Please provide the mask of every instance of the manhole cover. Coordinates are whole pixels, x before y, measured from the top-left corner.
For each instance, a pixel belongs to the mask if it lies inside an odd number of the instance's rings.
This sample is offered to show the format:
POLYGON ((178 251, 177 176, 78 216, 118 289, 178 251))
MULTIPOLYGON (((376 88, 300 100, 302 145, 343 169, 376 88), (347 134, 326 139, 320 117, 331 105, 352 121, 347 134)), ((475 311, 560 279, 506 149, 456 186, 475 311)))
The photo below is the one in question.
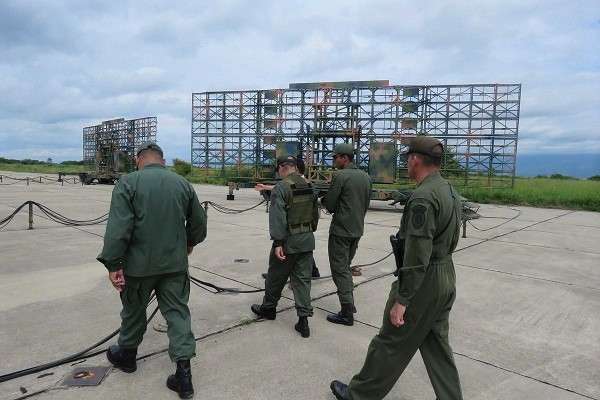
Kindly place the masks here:
POLYGON ((76 367, 70 374, 63 382, 64 385, 71 386, 96 386, 100 384, 110 367, 84 367, 76 367))

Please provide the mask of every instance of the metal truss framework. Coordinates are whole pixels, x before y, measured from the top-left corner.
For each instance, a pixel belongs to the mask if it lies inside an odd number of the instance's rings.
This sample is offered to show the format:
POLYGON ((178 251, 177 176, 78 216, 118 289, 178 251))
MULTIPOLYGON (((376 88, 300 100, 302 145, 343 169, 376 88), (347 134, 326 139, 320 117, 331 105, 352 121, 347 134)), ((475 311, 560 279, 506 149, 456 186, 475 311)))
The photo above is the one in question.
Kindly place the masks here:
POLYGON ((147 117, 129 120, 126 120, 122 118, 113 120, 105 121, 98 125, 83 128, 83 159, 88 168, 103 171, 113 161, 109 159, 117 152, 120 152, 128 158, 132 162, 137 147, 142 143, 148 141, 156 141, 157 125, 157 117, 147 117))
POLYGON ((207 175, 221 176, 225 175, 248 176, 250 170, 254 178, 267 178, 272 174, 277 142, 295 142, 306 161, 309 180, 326 181, 333 167, 331 152, 336 143, 344 142, 352 143, 356 149, 355 162, 360 168, 369 169, 371 142, 392 142, 396 150, 396 182, 405 182, 407 177, 405 160, 402 154, 416 135, 425 134, 436 137, 444 144, 446 153, 443 172, 456 186, 475 187, 513 187, 519 122, 521 84, 481 84, 414 86, 390 86, 387 81, 370 81, 366 82, 339 82, 291 84, 289 89, 192 93, 192 139, 191 160, 193 166, 201 169, 207 175))

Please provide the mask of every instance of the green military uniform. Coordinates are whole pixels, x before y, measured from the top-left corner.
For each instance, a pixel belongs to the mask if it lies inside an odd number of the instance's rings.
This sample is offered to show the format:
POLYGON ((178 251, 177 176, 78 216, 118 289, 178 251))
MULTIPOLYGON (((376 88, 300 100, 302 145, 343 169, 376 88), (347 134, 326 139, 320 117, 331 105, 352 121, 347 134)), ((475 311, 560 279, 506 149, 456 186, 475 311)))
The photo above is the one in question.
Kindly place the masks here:
POLYGON ((188 269, 187 246, 194 246, 205 239, 207 218, 191 185, 183 178, 169 171, 162 164, 148 164, 142 169, 127 175, 118 181, 113 191, 108 221, 104 238, 104 247, 97 259, 104 264, 109 271, 114 272, 123 269, 125 276, 125 284, 120 294, 123 307, 121 314, 122 323, 118 344, 123 349, 137 348, 146 330, 146 309, 151 292, 155 291, 161 313, 168 322, 169 354, 172 361, 191 359, 195 354, 195 340, 191 328, 191 318, 187 304, 190 291, 188 269))
POLYGON ((275 309, 277 305, 286 282, 290 278, 298 317, 313 316, 310 294, 313 251, 315 247, 315 240, 313 232, 317 229, 319 215, 316 190, 302 177, 294 172, 290 172, 285 179, 277 183, 272 190, 269 212, 269 226, 270 234, 273 244, 269 258, 269 267, 265 284, 265 292, 262 307, 266 309, 275 309), (279 260, 275 254, 275 249, 282 245, 285 256, 285 260, 279 260))
POLYGON ((363 368, 351 381, 348 388, 349 399, 358 400, 371 400, 384 398, 392 388, 416 352, 420 350, 432 384, 438 399, 462 399, 459 377, 448 338, 449 322, 448 317, 456 296, 454 268, 451 255, 458 243, 461 218, 460 198, 438 171, 428 175, 411 195, 405 207, 398 236, 405 239, 404 263, 399 272, 398 280, 393 283, 383 316, 383 325, 370 344, 363 368), (390 310, 396 301, 407 307, 404 316, 404 325, 395 328, 390 322, 390 310))
POLYGON ((364 218, 369 206, 372 184, 369 176, 351 163, 346 168, 336 171, 333 175, 332 181, 325 199, 326 209, 333 214, 329 232, 328 249, 329 260, 333 279, 336 286, 339 300, 341 304, 354 304, 352 275, 350 270, 350 266, 357 249, 359 241, 364 232, 364 218))

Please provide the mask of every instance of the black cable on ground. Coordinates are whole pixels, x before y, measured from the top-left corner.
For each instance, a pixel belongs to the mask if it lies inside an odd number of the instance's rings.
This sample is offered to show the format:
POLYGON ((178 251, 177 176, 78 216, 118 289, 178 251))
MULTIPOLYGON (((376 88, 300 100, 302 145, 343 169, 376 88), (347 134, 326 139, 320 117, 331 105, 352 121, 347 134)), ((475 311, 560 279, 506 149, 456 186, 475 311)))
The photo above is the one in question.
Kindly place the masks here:
MULTIPOLYGON (((470 220, 468 221, 470 226, 479 231, 485 232, 486 231, 497 228, 514 220, 520 216, 521 214, 522 216, 522 211, 509 207, 504 206, 500 208, 506 208, 517 212, 517 214, 511 218, 499 224, 492 227, 486 228, 484 229, 476 227, 470 220)), ((490 218, 492 217, 486 217, 482 216, 481 219, 490 218)))
MULTIPOLYGON (((364 264, 359 264, 353 265, 349 268, 351 269, 358 268, 364 269, 365 267, 369 267, 379 263, 390 257, 393 253, 394 252, 391 252, 379 260, 370 263, 364 264)), ((332 278, 332 277, 331 273, 330 275, 321 276, 313 279, 317 280, 321 280, 325 279, 332 278)))
MULTIPOLYGON (((106 337, 102 339, 93 345, 77 353, 67 357, 48 363, 32 367, 0 376, 0 383, 4 382, 28 375, 40 372, 52 368, 68 363, 101 354, 107 350, 105 349, 87 355, 87 353, 105 343, 114 337, 120 332, 120 328, 119 328, 106 337)), ((148 325, 158 311, 158 307, 156 307, 147 320, 148 325)), ((154 293, 147 304, 151 304, 155 300, 156 296, 154 293)))
POLYGON ((246 290, 234 288, 225 288, 217 286, 211 283, 200 280, 191 276, 190 275, 190 280, 197 286, 201 285, 209 287, 216 290, 215 294, 222 293, 256 293, 263 292, 265 289, 258 289, 246 290))

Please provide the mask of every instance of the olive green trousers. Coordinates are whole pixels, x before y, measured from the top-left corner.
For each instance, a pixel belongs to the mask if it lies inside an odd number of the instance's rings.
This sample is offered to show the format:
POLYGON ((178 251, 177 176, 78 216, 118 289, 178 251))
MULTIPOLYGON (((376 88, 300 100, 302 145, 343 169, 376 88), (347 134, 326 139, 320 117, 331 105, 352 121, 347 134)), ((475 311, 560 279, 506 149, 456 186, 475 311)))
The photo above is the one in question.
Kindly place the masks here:
POLYGON ((187 270, 182 272, 144 277, 125 276, 125 285, 120 293, 123 308, 120 314, 122 320, 120 333, 118 341, 119 346, 126 349, 136 348, 140 345, 147 327, 147 321, 146 310, 152 291, 155 291, 158 304, 161 313, 167 322, 167 333, 169 340, 169 356, 172 361, 187 360, 195 356, 196 343, 191 328, 191 316, 187 304, 189 299, 190 289, 189 276, 187 270))
POLYGON ((341 305, 344 303, 354 304, 353 291, 353 281, 352 274, 350 269, 351 263, 356 253, 360 237, 352 238, 339 236, 330 234, 328 241, 328 254, 332 277, 337 289, 337 294, 341 305))
POLYGON ((262 305, 266 308, 276 308, 283 289, 289 277, 291 283, 297 316, 313 316, 313 311, 310 294, 311 286, 311 279, 313 256, 313 251, 290 254, 286 254, 285 260, 279 260, 272 248, 269 258, 269 266, 265 283, 265 293, 262 305))
POLYGON ((395 302, 395 298, 398 288, 398 281, 393 282, 383 317, 383 323, 379 332, 372 340, 369 346, 365 362, 360 372, 351 379, 349 386, 349 395, 352 400, 382 400, 391 390, 418 349, 420 352, 438 400, 453 400, 462 399, 460 383, 448 337, 449 325, 449 314, 456 296, 455 285, 455 273, 452 261, 448 260, 439 265, 430 265, 427 270, 423 282, 406 309, 404 316, 404 325, 396 327, 391 324, 389 313, 395 302))

